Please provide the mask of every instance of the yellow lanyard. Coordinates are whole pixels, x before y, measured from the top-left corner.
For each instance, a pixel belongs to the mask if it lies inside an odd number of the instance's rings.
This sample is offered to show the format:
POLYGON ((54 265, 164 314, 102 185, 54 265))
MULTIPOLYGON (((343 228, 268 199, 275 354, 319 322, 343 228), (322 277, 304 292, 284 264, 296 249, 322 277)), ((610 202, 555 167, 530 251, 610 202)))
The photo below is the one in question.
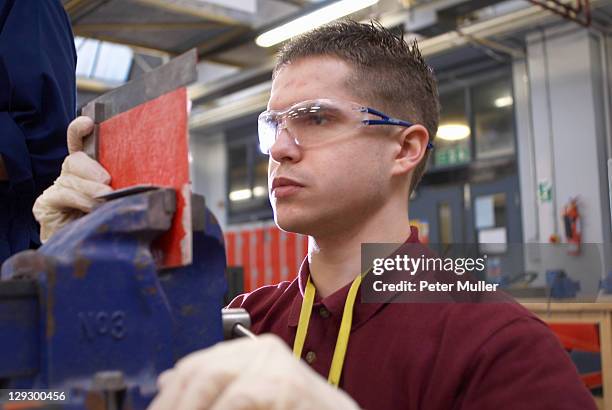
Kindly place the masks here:
MULTIPOLYGON (((350 288, 346 299, 339 331, 328 378, 328 382, 333 386, 338 387, 340 380, 352 324, 353 309, 358 289, 362 278, 360 274, 353 282, 350 288)), ((305 341, 310 317, 311 315, 316 290, 309 277, 307 281, 304 297, 301 308, 297 331, 293 349, 294 356, 300 359, 305 341)))

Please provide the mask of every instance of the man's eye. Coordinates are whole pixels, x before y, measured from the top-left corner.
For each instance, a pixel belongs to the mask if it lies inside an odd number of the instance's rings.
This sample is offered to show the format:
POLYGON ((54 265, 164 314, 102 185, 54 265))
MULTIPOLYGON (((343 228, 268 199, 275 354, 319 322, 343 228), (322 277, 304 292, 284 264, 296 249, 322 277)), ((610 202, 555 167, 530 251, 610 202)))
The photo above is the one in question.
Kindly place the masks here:
POLYGON ((309 114, 305 117, 305 121, 310 125, 318 125, 316 126, 326 125, 330 120, 328 117, 320 113, 311 113, 313 114, 309 114))

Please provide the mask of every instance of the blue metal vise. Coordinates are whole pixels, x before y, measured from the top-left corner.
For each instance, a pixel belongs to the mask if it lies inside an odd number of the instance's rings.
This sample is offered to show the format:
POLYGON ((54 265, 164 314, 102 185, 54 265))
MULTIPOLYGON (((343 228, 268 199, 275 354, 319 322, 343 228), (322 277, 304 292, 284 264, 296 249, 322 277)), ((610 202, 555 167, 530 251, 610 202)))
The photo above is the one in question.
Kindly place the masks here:
POLYGON ((13 256, 2 265, 0 287, 0 389, 49 389, 66 393, 66 401, 53 403, 53 409, 145 409, 155 395, 157 376, 187 354, 223 340, 221 309, 226 288, 225 271, 226 263, 222 232, 214 217, 205 207, 203 198, 195 196, 193 202, 194 228, 192 265, 175 269, 159 270, 150 249, 150 242, 169 228, 176 205, 175 192, 170 189, 159 189, 109 201, 59 231, 37 251, 26 251, 13 256))

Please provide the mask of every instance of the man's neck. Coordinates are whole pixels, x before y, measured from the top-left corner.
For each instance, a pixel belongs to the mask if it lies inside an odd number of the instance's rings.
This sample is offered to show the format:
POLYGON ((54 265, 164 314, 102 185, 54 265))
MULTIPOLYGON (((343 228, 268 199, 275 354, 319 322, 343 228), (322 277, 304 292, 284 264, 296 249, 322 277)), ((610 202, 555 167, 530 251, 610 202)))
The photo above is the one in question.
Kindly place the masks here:
POLYGON ((318 294, 322 297, 328 296, 350 283, 361 273, 361 243, 404 243, 410 234, 410 226, 405 206, 397 212, 382 211, 370 218, 364 223, 355 226, 351 229, 325 236, 310 237, 308 260, 311 274, 311 278, 315 285, 318 294))

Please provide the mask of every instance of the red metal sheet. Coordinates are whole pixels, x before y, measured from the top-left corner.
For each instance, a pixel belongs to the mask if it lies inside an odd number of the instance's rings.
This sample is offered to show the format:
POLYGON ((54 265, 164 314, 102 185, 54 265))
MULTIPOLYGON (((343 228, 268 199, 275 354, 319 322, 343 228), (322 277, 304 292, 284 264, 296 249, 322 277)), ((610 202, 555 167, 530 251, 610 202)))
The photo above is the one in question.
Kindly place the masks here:
POLYGON ((177 195, 177 210, 174 217, 171 229, 160 237, 153 245, 153 253, 161 256, 161 264, 166 267, 182 266, 192 262, 191 191, 188 158, 187 108, 187 96, 185 88, 181 88, 122 113, 101 123, 99 129, 99 161, 108 171, 112 177, 111 188, 118 189, 144 184, 149 184, 175 188, 177 195))
POLYGON ((603 376, 601 372, 597 372, 593 373, 581 374, 580 377, 587 388, 592 389, 602 386, 603 379, 602 375, 603 376))
POLYGON ((297 235, 293 233, 286 233, 285 250, 285 261, 287 269, 287 280, 291 280, 297 275, 299 266, 297 265, 296 244, 297 235))
POLYGON ((301 242, 301 252, 300 257, 303 259, 308 253, 308 236, 304 235, 299 235, 299 239, 301 242))
POLYGON ((249 292, 253 290, 251 278, 250 250, 250 232, 247 230, 243 230, 245 231, 240 232, 240 242, 241 264, 244 274, 243 278, 244 282, 244 288, 245 292, 249 292))
POLYGON ((560 340, 563 346, 567 349, 577 349, 589 352, 600 352, 600 342, 598 325, 594 324, 562 323, 548 323, 548 325, 560 340))
POLYGON ((236 244, 236 234, 233 232, 229 232, 225 234, 226 255, 227 261, 227 266, 236 266, 236 248, 235 250, 236 244))
POLYGON ((270 247, 270 251, 271 259, 270 263, 272 272, 272 284, 278 284, 281 280, 280 252, 280 230, 275 226, 269 227, 270 247))
POLYGON ((256 271, 257 273, 256 288, 262 287, 266 284, 265 275, 265 259, 264 242, 265 238, 264 235, 264 231, 261 227, 255 230, 256 246, 256 271))

